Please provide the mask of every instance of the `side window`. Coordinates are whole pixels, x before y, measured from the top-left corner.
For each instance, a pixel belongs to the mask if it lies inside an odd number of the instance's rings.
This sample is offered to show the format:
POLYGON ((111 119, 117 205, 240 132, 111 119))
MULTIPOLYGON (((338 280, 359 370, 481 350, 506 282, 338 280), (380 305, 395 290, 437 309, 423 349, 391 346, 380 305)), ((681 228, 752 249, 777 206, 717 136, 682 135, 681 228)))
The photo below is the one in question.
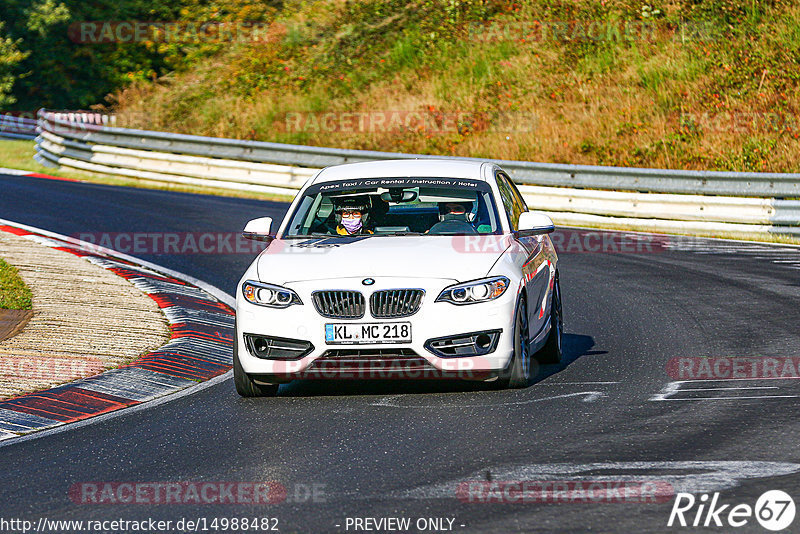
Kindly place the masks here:
POLYGON ((510 222, 512 230, 517 230, 519 218, 522 212, 527 210, 526 206, 519 193, 510 181, 506 175, 502 173, 497 173, 496 178, 497 184, 499 189, 502 201, 510 222))
POLYGON ((522 212, 528 211, 527 205, 524 199, 518 189, 516 185, 509 177, 505 177, 512 192, 514 196, 515 200, 522 212))

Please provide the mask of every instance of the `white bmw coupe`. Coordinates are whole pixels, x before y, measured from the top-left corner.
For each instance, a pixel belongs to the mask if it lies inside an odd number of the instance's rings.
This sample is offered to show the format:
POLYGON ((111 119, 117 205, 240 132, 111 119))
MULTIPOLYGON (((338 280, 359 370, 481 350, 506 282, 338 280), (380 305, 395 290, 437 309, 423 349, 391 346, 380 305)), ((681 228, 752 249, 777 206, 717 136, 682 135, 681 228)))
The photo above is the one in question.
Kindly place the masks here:
POLYGON ((236 389, 241 396, 276 395, 279 385, 295 379, 448 378, 489 381, 500 387, 525 387, 536 368, 532 361, 555 364, 561 360, 563 323, 557 257, 549 235, 555 228, 550 217, 530 211, 508 174, 491 162, 420 159, 345 164, 322 169, 302 187, 274 235, 270 217, 251 220, 245 227, 243 236, 269 242, 247 270, 238 285, 233 365, 236 389))

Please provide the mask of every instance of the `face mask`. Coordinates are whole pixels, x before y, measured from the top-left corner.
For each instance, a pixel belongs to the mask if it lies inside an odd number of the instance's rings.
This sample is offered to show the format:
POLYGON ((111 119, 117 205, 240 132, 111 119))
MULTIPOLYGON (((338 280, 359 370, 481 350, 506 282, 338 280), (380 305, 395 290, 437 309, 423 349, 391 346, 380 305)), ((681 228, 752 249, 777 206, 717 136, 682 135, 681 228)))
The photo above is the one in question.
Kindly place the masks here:
POLYGON ((358 231, 362 228, 362 222, 360 217, 355 218, 342 218, 342 224, 347 231, 352 234, 358 231))

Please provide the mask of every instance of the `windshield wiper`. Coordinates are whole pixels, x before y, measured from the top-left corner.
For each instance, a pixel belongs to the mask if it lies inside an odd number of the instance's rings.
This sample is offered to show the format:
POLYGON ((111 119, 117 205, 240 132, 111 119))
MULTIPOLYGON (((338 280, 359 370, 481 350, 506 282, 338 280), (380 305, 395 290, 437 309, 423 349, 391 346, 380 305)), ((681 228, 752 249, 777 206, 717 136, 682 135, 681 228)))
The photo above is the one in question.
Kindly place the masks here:
POLYGON ((379 236, 418 236, 423 235, 422 233, 418 232, 412 232, 408 231, 410 232, 400 232, 382 233, 374 234, 372 235, 379 236))
POLYGON ((335 234, 311 233, 312 234, 286 236, 282 239, 299 239, 320 238, 343 237, 335 234))

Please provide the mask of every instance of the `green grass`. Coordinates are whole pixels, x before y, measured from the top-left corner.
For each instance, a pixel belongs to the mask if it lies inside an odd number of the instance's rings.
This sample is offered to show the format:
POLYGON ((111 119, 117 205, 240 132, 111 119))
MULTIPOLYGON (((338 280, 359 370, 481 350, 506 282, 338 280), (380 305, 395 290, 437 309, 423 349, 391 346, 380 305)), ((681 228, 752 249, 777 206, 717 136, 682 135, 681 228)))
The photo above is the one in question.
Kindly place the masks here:
POLYGON ((19 275, 17 268, 0 259, 0 309, 12 309, 16 310, 31 309, 32 301, 32 294, 19 275))
POLYGON ((0 166, 10 168, 29 171, 33 172, 46 173, 49 169, 39 164, 33 159, 35 143, 33 141, 0 139, 0 166))

